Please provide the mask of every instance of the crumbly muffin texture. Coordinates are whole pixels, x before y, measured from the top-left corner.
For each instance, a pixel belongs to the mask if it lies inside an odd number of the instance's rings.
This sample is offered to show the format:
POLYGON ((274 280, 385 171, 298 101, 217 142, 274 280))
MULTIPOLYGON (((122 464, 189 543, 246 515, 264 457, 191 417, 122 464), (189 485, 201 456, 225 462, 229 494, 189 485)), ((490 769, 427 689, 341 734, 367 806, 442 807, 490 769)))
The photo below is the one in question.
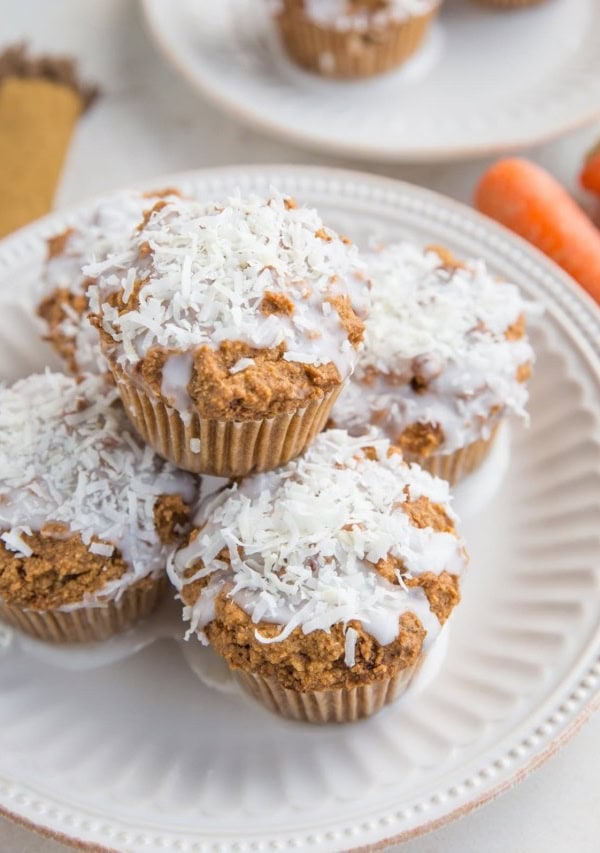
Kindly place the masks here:
POLYGON ((88 376, 80 380, 60 374, 47 373, 23 379, 11 387, 0 387, 0 597, 8 602, 33 608, 74 607, 119 598, 125 587, 164 570, 169 549, 183 533, 198 488, 196 479, 158 458, 133 435, 115 388, 99 376, 88 376))
POLYGON ((512 413, 526 420, 527 381, 535 355, 525 333, 525 313, 529 307, 515 285, 496 279, 481 261, 458 262, 445 249, 422 249, 407 242, 386 247, 366 257, 372 284, 372 310, 366 323, 365 344, 352 380, 341 394, 332 415, 335 424, 355 432, 375 424, 410 457, 424 459, 434 454, 449 454, 480 439, 487 440, 504 415, 512 413))
POLYGON ((172 199, 159 201, 134 232, 126 248, 85 269, 85 273, 99 280, 89 291, 94 318, 101 331, 103 349, 110 363, 182 414, 235 419, 270 416, 282 411, 291 411, 344 381, 353 369, 369 301, 367 279, 356 249, 346 240, 324 226, 317 213, 277 194, 268 199, 234 197, 221 204, 172 199))
POLYGON ((153 206, 157 199, 179 194, 176 189, 169 188, 148 193, 124 191, 105 198, 94 207, 76 228, 68 228, 50 238, 37 301, 37 312, 46 327, 46 337, 64 361, 69 370, 74 374, 107 372, 107 367, 100 350, 98 332, 87 319, 88 308, 87 289, 92 280, 81 271, 84 265, 102 259, 131 232, 140 221, 145 211, 153 206))
POLYGON ((0 547, 0 599, 13 605, 38 611, 64 608, 97 596, 106 585, 119 581, 128 571, 128 567, 118 552, 114 552, 108 557, 92 553, 79 534, 71 534, 62 525, 48 524, 38 532, 19 531, 19 536, 26 547, 13 552, 8 546, 0 547))
POLYGON ((434 640, 459 598, 458 579, 466 564, 466 550, 455 530, 455 517, 450 507, 448 485, 414 465, 409 466, 387 440, 372 436, 356 438, 338 429, 321 433, 303 456, 275 471, 243 480, 202 503, 189 544, 178 551, 169 565, 169 573, 184 602, 184 618, 190 621, 189 631, 223 655, 231 666, 278 679, 285 686, 304 691, 368 681, 415 663, 423 649, 434 640))
POLYGON ((279 15, 285 7, 292 5, 302 12, 314 23, 325 28, 333 28, 340 31, 362 31, 383 27, 391 22, 403 22, 410 18, 427 14, 440 5, 441 0, 268 0, 272 14, 279 15))

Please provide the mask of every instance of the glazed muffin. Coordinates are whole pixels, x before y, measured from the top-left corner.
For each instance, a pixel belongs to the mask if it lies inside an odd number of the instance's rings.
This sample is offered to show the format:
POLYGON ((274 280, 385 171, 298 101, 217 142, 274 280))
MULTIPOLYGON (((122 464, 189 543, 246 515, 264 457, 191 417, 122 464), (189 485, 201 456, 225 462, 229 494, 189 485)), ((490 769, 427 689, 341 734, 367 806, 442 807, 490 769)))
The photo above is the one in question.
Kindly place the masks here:
POLYGON ((48 373, 23 379, 11 387, 0 388, 0 619, 35 637, 49 641, 70 642, 102 640, 125 629, 154 610, 164 592, 167 553, 185 532, 191 506, 197 498, 197 479, 166 464, 133 435, 114 386, 97 375, 78 380, 61 374, 48 373))
POLYGON ((372 307, 365 334, 365 347, 352 380, 334 409, 332 423, 356 433, 373 424, 402 449, 406 459, 418 463, 454 484, 477 467, 487 455, 501 421, 510 413, 526 420, 527 386, 534 355, 525 333, 525 303, 516 286, 496 279, 481 261, 459 263, 444 249, 421 249, 408 243, 393 245, 372 254, 367 261, 372 281, 372 307))
POLYGON ((324 226, 316 211, 298 207, 292 200, 279 196, 268 199, 234 197, 224 204, 204 204, 180 199, 159 201, 135 230, 126 250, 84 270, 99 280, 89 291, 95 321, 101 329, 101 345, 131 419, 142 436, 156 451, 186 470, 228 477, 274 468, 300 453, 324 426, 336 396, 353 369, 369 299, 367 278, 355 247, 324 226))
POLYGON ((100 349, 98 332, 88 321, 88 308, 87 289, 93 280, 83 273, 82 268, 87 263, 104 259, 109 251, 129 236, 144 214, 158 199, 179 194, 177 190, 169 188, 161 191, 146 193, 125 191, 103 200, 94 208, 77 228, 68 228, 47 240, 47 255, 42 274, 36 310, 44 325, 44 336, 63 360, 67 369, 75 375, 87 373, 102 373, 108 370, 100 349))
POLYGON ((291 59, 304 68, 326 76, 342 78, 367 77, 383 73, 399 66, 419 49, 433 18, 437 13, 442 0, 269 0, 269 5, 285 49, 291 59))
POLYGON ((345 722, 371 715, 405 691, 459 600, 459 576, 466 566, 466 551, 456 532, 447 483, 403 462, 401 454, 387 440, 370 436, 355 438, 342 431, 330 430, 320 434, 304 455, 277 470, 245 479, 202 502, 189 543, 176 553, 168 569, 184 605, 184 618, 190 622, 188 637, 195 634, 224 658, 246 690, 273 711, 290 718, 312 722, 345 722))

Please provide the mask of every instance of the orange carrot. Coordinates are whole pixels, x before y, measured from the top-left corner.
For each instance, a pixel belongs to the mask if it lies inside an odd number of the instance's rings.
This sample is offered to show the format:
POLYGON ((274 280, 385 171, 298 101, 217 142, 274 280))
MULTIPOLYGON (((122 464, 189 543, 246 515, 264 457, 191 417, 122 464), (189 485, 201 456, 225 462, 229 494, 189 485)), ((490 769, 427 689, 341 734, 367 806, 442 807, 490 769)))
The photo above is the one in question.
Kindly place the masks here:
POLYGON ((581 185, 586 189, 600 195, 600 142, 587 154, 580 176, 581 185))
POLYGON ((594 299, 600 302, 600 232, 559 183, 543 169, 525 159, 511 158, 499 161, 485 172, 475 192, 475 204, 478 210, 501 223, 529 241, 550 257, 582 285, 594 299))

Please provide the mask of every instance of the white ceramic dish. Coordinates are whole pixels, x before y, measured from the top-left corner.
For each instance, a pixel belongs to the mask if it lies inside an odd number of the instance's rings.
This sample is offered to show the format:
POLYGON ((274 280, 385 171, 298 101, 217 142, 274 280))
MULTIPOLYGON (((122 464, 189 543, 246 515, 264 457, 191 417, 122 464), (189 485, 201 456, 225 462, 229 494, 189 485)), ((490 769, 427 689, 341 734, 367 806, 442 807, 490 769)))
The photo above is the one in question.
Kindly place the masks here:
MULTIPOLYGON (((215 669, 212 688, 195 679, 174 641, 165 638, 105 667, 94 656, 67 667, 19 642, 0 642, 0 809, 53 835, 116 850, 199 851, 338 850, 378 845, 429 830, 497 796, 553 753, 597 706, 600 686, 600 312, 567 277, 530 247, 466 208, 427 191, 385 179, 329 170, 280 167, 260 167, 191 173, 167 178, 187 192, 221 198, 236 187, 264 192, 272 185, 320 207, 327 221, 363 243, 369 235, 448 244, 459 256, 479 255, 547 308, 533 332, 539 360, 532 386, 532 429, 513 429, 508 475, 494 497, 489 487, 466 483, 459 500, 469 511, 464 526, 473 560, 440 674, 421 691, 369 721, 338 728, 314 728, 282 721, 222 688, 222 677, 215 669)), ((80 220, 82 209, 51 216, 0 244, 0 375, 8 380, 43 366, 49 351, 37 343, 28 300, 44 251, 44 237, 80 220)), ((493 465, 503 465, 503 449, 493 465)))
POLYGON ((448 0, 420 52, 404 68, 376 79, 349 83, 328 81, 295 68, 284 55, 264 7, 264 0, 171 0, 141 0, 151 35, 166 58, 198 89, 226 109, 255 126, 291 141, 324 151, 380 161, 436 161, 516 149, 545 142, 600 116, 600 4, 595 0, 550 0, 536 8, 504 12, 478 6, 473 0, 448 0))

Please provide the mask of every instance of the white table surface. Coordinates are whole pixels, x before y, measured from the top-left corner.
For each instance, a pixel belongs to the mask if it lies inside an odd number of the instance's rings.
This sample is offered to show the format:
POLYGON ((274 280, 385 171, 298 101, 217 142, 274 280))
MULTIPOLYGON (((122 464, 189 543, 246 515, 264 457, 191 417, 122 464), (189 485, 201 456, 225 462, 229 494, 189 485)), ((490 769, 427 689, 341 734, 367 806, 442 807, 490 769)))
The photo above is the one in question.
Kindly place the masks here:
MULTIPOLYGON (((191 168, 242 163, 302 163, 345 166, 374 171, 424 185, 467 202, 475 182, 488 161, 480 160, 447 165, 395 166, 362 163, 316 155, 258 134, 222 113, 198 96, 167 66, 148 39, 136 0, 0 0, 0 46, 25 38, 34 49, 68 53, 79 58, 84 74, 102 85, 104 96, 81 122, 69 156, 57 202, 60 207, 130 182, 191 168)), ((600 848, 600 716, 593 718, 563 751, 519 786, 476 813, 402 847, 404 853, 596 853, 600 848)), ((600 127, 590 128, 529 153, 573 189, 577 166, 584 150, 600 136, 600 127)), ((68 848, 0 819, 0 853, 57 853, 68 848)))

